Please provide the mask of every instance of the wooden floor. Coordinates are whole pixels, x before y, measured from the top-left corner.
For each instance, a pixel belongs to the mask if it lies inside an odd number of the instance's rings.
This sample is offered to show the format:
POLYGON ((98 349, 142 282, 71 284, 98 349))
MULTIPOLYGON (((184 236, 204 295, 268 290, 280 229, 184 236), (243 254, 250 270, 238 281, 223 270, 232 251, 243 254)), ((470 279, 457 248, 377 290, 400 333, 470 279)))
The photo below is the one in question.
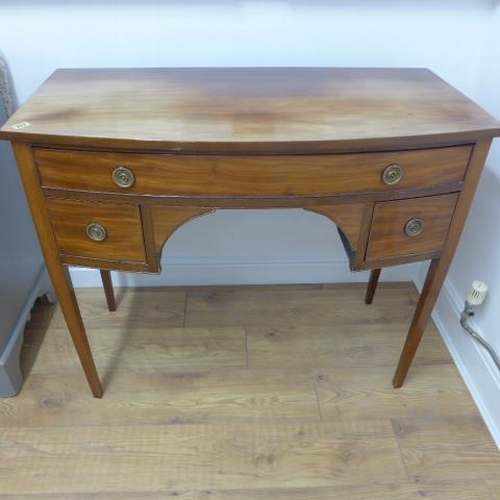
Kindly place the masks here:
POLYGON ((329 500, 436 499, 457 500, 500 499, 500 456, 434 327, 430 326, 403 389, 392 390, 391 380, 417 295, 411 284, 381 284, 372 306, 363 304, 364 285, 181 290, 163 289, 118 289, 118 312, 108 313, 101 289, 77 292, 105 390, 104 400, 92 399, 57 306, 37 306, 26 330, 22 360, 27 379, 19 397, 0 400, 0 499, 155 500, 173 498, 199 500, 329 500))

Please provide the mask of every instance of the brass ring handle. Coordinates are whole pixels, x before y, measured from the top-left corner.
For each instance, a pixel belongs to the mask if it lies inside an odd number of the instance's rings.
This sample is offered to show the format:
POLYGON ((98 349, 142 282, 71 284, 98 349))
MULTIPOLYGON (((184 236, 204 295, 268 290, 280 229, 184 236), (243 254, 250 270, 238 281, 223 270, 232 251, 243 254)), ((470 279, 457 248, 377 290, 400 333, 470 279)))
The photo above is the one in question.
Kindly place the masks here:
POLYGON ((410 237, 414 237, 419 235, 423 232, 425 225, 423 220, 419 218, 411 218, 406 224, 404 230, 405 234, 410 237))
POLYGON ((390 186, 398 184, 403 178, 405 173, 404 169, 401 165, 395 164, 391 164, 384 169, 382 173, 382 179, 385 184, 390 186))
POLYGON ((115 184, 121 188, 130 188, 135 182, 135 176, 133 172, 128 167, 122 166, 118 166, 113 170, 112 175, 113 180, 115 184))
POLYGON ((107 232, 105 227, 98 223, 94 222, 87 225, 86 229, 86 233, 89 238, 94 241, 99 242, 104 241, 107 237, 107 232))

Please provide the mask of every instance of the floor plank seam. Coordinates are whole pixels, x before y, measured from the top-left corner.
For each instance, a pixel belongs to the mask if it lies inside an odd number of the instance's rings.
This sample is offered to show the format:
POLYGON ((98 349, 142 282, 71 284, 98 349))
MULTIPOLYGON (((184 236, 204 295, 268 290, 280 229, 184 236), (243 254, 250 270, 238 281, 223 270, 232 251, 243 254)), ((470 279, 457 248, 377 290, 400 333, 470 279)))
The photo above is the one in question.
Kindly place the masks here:
POLYGON ((312 381, 313 385, 313 389, 315 393, 318 411, 319 421, 324 421, 323 416, 320 399, 318 390, 317 385, 317 378, 318 374, 317 370, 313 370, 313 379, 312 381))
POLYGON ((182 328, 186 328, 186 324, 187 308, 188 297, 188 293, 189 292, 185 291, 183 314, 183 317, 182 328))
POLYGON ((244 327, 245 337, 245 344, 246 362, 246 369, 248 370, 250 369, 249 364, 249 354, 248 335, 248 328, 246 327, 244 327))
POLYGON ((482 481, 487 492, 489 496, 489 500, 497 500, 497 498, 491 487, 490 488, 489 480, 485 479, 482 480, 482 481))
POLYGON ((405 460, 403 454, 400 441, 397 434, 395 427, 394 418, 389 418, 393 434, 399 453, 402 465, 403 465, 407 478, 408 483, 412 484, 415 482, 411 480, 411 477, 405 460))

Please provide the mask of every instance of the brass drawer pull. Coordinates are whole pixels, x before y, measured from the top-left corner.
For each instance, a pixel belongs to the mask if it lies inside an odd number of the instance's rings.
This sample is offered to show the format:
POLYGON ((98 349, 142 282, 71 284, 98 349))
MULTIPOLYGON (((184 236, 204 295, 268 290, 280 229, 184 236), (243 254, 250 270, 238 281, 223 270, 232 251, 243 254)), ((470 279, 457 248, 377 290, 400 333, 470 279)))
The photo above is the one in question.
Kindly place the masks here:
POLYGON ((384 169, 382 175, 382 179, 385 184, 390 186, 398 184, 403 178, 405 173, 403 167, 397 164, 391 164, 384 169))
POLYGON ((424 222, 422 219, 418 218, 411 218, 406 224, 404 230, 405 234, 410 237, 414 237, 419 235, 423 232, 424 228, 424 222))
POLYGON ((103 225, 94 222, 87 225, 86 229, 86 233, 89 238, 94 241, 99 242, 103 241, 107 238, 107 233, 106 229, 103 225))
POLYGON ((119 166, 114 169, 112 175, 113 180, 115 184, 121 188, 128 188, 132 187, 135 182, 135 176, 133 172, 128 168, 124 166, 119 166))

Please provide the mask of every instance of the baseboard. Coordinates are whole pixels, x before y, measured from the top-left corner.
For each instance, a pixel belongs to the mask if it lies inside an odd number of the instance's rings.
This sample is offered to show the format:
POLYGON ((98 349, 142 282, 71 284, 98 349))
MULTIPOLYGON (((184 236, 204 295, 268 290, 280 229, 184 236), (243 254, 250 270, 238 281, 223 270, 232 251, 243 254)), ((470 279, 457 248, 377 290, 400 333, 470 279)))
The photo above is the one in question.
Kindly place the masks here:
MULTIPOLYGON (((184 286, 263 284, 330 283, 353 282, 367 282, 368 272, 350 272, 345 255, 303 254, 276 256, 267 255, 225 255, 208 257, 204 255, 193 256, 167 255, 162 262, 163 271, 159 275, 113 272, 113 281, 116 286, 139 287, 184 286)), ((381 277, 381 281, 414 281, 418 268, 417 264, 407 265, 384 269, 381 277)), ((99 271, 83 268, 71 268, 71 275, 75 287, 90 287, 101 286, 99 271)))
POLYGON ((20 353, 22 345, 25 326, 30 316, 31 310, 36 299, 42 294, 47 293, 51 299, 55 298, 52 285, 48 276, 45 266, 41 266, 37 276, 33 283, 32 287, 28 294, 22 310, 13 329, 8 342, 0 356, 0 397, 8 397, 15 396, 19 391, 21 387, 23 379, 20 367, 20 353))
MULTIPOLYGON (((463 308, 465 296, 460 295, 450 282, 446 280, 433 313, 433 319, 448 349, 486 424, 495 442, 500 450, 500 374, 487 352, 462 329, 459 322, 461 312, 463 308)), ((420 271, 415 281, 417 287, 420 291, 423 285, 424 277, 420 271)), ((469 324, 481 335, 479 326, 472 319, 469 324)))

